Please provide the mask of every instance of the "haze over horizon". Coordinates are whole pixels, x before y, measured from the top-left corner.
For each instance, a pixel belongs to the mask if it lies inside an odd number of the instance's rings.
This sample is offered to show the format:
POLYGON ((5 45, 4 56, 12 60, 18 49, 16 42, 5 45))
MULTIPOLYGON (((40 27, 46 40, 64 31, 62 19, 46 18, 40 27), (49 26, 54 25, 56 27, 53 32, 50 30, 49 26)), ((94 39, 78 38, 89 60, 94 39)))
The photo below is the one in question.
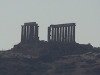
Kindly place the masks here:
POLYGON ((100 0, 58 0, 22 0, 0 0, 0 11, 1 9, 0 16, 0 50, 4 49, 9 49, 13 47, 14 45, 19 43, 21 38, 21 25, 22 25, 27 22, 37 22, 37 23, 39 26, 39 34, 40 40, 47 40, 47 27, 51 25, 51 24, 72 23, 76 23, 76 42, 82 44, 86 44, 90 43, 94 46, 96 47, 100 47, 100 20, 99 22, 100 18, 100 0))

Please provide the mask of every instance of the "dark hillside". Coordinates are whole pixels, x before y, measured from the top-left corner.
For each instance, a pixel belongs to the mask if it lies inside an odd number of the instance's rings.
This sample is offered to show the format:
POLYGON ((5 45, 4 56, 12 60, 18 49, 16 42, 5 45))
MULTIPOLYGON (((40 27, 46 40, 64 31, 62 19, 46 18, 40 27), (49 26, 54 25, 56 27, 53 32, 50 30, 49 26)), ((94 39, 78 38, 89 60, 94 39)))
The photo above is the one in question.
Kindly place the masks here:
POLYGON ((0 75, 99 75, 100 73, 100 57, 99 48, 94 48, 89 44, 85 45, 76 43, 51 43, 43 42, 43 41, 38 43, 32 44, 20 44, 13 46, 15 47, 10 50, 6 51, 1 51, 0 54, 0 75), (98 50, 98 54, 97 52, 98 50))

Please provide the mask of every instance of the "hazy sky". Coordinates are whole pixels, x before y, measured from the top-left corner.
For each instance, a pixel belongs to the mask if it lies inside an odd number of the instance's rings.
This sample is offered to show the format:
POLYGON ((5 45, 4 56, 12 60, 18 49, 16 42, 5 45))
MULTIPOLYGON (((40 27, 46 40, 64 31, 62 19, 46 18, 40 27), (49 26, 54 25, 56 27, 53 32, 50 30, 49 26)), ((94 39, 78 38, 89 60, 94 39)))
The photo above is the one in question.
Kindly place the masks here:
POLYGON ((13 47, 13 45, 17 44, 20 42, 21 36, 21 25, 22 25, 26 22, 37 22, 39 26, 39 34, 40 40, 47 40, 47 27, 51 24, 68 23, 76 23, 76 42, 83 44, 87 44, 90 43, 94 46, 100 47, 100 0, 0 0, 0 50, 5 49, 9 49, 13 47))

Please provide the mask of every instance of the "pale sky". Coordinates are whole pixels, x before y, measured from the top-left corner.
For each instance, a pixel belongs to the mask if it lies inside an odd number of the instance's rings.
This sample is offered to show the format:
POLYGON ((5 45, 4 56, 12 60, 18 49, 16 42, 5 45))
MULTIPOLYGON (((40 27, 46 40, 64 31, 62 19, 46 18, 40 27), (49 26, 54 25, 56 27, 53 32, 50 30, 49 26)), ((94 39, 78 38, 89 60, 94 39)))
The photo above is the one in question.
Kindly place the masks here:
POLYGON ((9 49, 13 47, 13 45, 17 44, 20 42, 21 36, 21 25, 22 25, 26 22, 37 22, 39 26, 39 34, 40 40, 47 40, 47 27, 51 24, 68 23, 76 23, 76 42, 82 44, 86 44, 91 43, 93 46, 100 47, 100 0, 0 0, 0 50, 5 49, 9 49))

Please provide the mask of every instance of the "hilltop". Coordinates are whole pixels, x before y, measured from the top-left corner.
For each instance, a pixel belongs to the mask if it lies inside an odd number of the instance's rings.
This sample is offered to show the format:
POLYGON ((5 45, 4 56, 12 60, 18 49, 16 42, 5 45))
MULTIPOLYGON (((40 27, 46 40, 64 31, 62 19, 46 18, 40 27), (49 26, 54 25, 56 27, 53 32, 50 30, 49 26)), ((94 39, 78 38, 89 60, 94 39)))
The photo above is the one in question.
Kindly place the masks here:
POLYGON ((83 44, 73 43, 67 44, 69 43, 51 43, 40 41, 39 43, 31 44, 20 44, 13 46, 15 47, 10 50, 0 52, 0 75, 99 75, 100 73, 100 49, 98 48, 93 48, 93 46, 89 44, 85 45, 83 44))

